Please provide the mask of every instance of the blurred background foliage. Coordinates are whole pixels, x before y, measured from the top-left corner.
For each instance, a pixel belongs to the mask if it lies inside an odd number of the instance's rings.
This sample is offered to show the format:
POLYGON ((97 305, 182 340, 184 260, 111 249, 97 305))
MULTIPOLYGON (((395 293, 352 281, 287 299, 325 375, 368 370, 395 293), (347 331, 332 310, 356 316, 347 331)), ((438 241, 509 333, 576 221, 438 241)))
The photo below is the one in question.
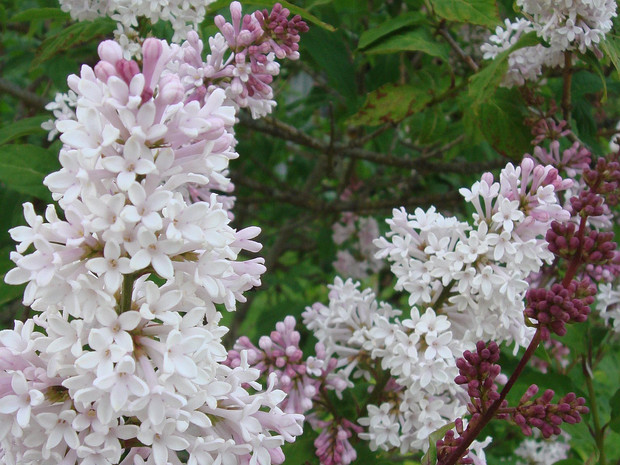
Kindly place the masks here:
MULTIPOLYGON (((267 268, 262 287, 251 293, 235 314, 225 315, 225 324, 231 327, 228 344, 243 333, 255 341, 289 313, 299 319, 304 307, 327 299, 327 284, 333 281, 337 247, 332 240, 332 226, 346 212, 377 217, 381 226, 393 208, 436 207, 447 214, 463 214, 458 188, 469 185, 485 171, 496 171, 510 161, 518 161, 532 149, 529 118, 562 101, 562 72, 550 70, 539 85, 510 90, 498 87, 506 67, 507 53, 490 62, 483 61, 479 46, 503 19, 516 16, 511 0, 468 0, 296 0, 286 5, 309 21, 310 31, 302 36, 299 61, 284 63, 274 86, 278 106, 271 116, 257 121, 242 110, 237 128, 239 158, 230 167, 237 198, 234 225, 239 228, 254 224, 262 228, 261 240, 267 268)), ((67 92, 66 76, 79 72, 81 64, 96 64, 98 42, 111 37, 115 26, 110 18, 74 24, 53 0, 4 0, 0 5, 0 206, 0 276, 12 267, 8 254, 15 248, 7 230, 24 222, 21 204, 30 200, 40 214, 52 200, 41 179, 58 168, 59 140, 49 141, 40 124, 52 116, 44 107, 59 92, 67 92)), ((602 60, 586 54, 575 66, 571 91, 573 131, 595 155, 604 155, 620 115, 620 85, 616 67, 620 65, 620 40, 610 33, 602 60)), ((593 368, 597 400, 605 420, 620 418, 620 361, 616 349, 597 359, 593 368)), ((503 438, 489 447, 490 463, 516 463, 511 451, 522 438, 517 429, 501 423, 491 427, 490 435, 503 438)), ((587 396, 581 362, 570 367, 556 367, 544 376, 546 385, 587 396)), ((19 300, 24 289, 1 283, 0 288, 0 330, 29 315, 19 300)), ((594 463, 595 454, 587 423, 568 427, 575 456, 563 464, 594 463)), ((602 330, 596 321, 571 329, 568 339, 575 354, 595 352, 602 330)), ((285 451, 289 464, 315 463, 310 431, 285 451)), ((406 309, 406 301, 391 289, 391 274, 385 270, 364 283, 382 291, 380 297, 406 309)), ((213 2, 200 31, 203 39, 217 32, 212 19, 216 13, 228 14, 228 0, 213 2)), ((140 25, 142 33, 170 40, 173 31, 168 24, 140 25)), ((607 437, 610 457, 620 458, 620 422, 607 437)), ((531 368, 512 392, 523 392, 540 374, 531 368)), ((245 12, 274 5, 272 1, 251 0, 243 2, 245 12)), ((357 463, 377 462, 377 457, 361 444, 357 463)), ((538 38, 526 36, 516 46, 538 44, 538 38)), ((305 334, 308 349, 315 343, 305 334)), ((539 357, 550 359, 541 348, 539 357)))

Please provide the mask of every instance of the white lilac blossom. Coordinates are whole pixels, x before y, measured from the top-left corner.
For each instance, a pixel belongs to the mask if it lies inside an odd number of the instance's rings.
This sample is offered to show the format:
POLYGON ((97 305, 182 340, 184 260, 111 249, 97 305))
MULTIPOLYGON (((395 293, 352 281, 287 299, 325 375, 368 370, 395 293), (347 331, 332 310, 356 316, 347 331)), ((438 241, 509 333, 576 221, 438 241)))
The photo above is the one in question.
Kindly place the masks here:
POLYGON ((507 165, 500 173, 499 182, 488 172, 469 189, 460 190, 466 201, 474 206, 473 225, 453 218, 445 218, 432 208, 425 212, 418 208, 413 215, 402 210, 394 210, 394 217, 388 221, 391 230, 386 237, 375 241, 380 249, 379 255, 385 257, 392 263, 391 268, 397 278, 396 289, 409 293, 409 304, 418 306, 421 311, 429 307, 449 318, 453 338, 470 343, 482 339, 515 344, 515 350, 528 343, 533 331, 523 325, 524 294, 528 286, 525 280, 530 273, 538 271, 544 262, 550 263, 553 257, 543 237, 552 220, 564 221, 570 219, 570 213, 559 204, 556 192, 570 187, 573 182, 559 178, 556 168, 536 164, 530 159, 524 159, 520 166, 507 165), (472 327, 471 320, 481 323, 472 327))
POLYGON ((519 465, 551 465, 567 458, 570 447, 569 441, 570 436, 564 432, 560 437, 552 440, 532 439, 526 439, 515 449, 514 454, 519 458, 516 463, 519 465))
POLYGON ((312 330, 319 341, 337 362, 338 373, 346 375, 348 379, 362 376, 370 380, 369 363, 377 364, 391 376, 391 380, 385 387, 392 401, 368 406, 368 416, 360 419, 359 424, 368 427, 367 431, 359 434, 360 438, 369 441, 372 450, 399 448, 402 453, 419 451, 428 446, 428 435, 465 411, 465 406, 458 398, 459 389, 452 381, 458 372, 454 360, 467 346, 460 341, 452 339, 449 329, 450 324, 445 316, 438 316, 431 310, 421 317, 413 308, 410 318, 399 320, 401 312, 382 302, 378 302, 370 289, 359 291, 359 284, 349 280, 344 282, 337 277, 334 284, 330 286, 329 306, 318 303, 306 309, 303 315, 305 325, 312 330))
POLYGON ((170 22, 174 30, 174 36, 172 40, 176 42, 186 38, 189 31, 196 30, 197 26, 203 21, 206 13, 206 7, 215 0, 168 0, 164 1, 152 0, 60 0, 60 4, 63 11, 69 12, 73 19, 81 21, 94 19, 107 16, 118 22, 120 27, 117 38, 121 36, 133 35, 140 18, 147 18, 153 25, 161 20, 170 22))
POLYGON ((599 285, 597 297, 596 309, 607 324, 611 326, 615 332, 620 332, 620 289, 617 282, 611 283, 604 283, 599 285))
POLYGON ((523 85, 525 81, 535 81, 542 73, 542 67, 564 67, 564 52, 573 50, 584 53, 589 49, 599 53, 597 46, 612 28, 612 18, 616 16, 617 3, 613 0, 517 0, 517 4, 528 19, 518 18, 514 21, 505 20, 505 29, 498 26, 495 32, 481 48, 485 59, 493 59, 500 53, 509 49, 524 34, 534 32, 544 40, 546 46, 540 45, 522 48, 511 53, 508 60, 508 70, 503 81, 503 86, 523 85))
POLYGON ((156 464, 180 463, 177 451, 187 451, 190 465, 205 465, 221 459, 224 463, 277 464, 285 460, 280 446, 301 434, 302 415, 284 412, 280 407, 286 393, 274 388, 275 379, 271 377, 265 390, 257 381, 261 372, 249 365, 244 351, 234 369, 225 365, 226 352, 220 340, 228 328, 219 325, 221 307, 234 311, 236 301, 245 301, 244 292, 260 284, 260 276, 265 270, 262 259, 241 260, 242 251, 260 251, 260 244, 252 240, 260 230, 254 226, 238 232, 230 227, 228 214, 214 194, 202 200, 192 199, 189 184, 201 186, 213 181, 226 186, 228 161, 237 157, 232 129, 236 109, 225 105, 225 91, 217 88, 200 99, 190 99, 176 71, 184 49, 156 39, 147 39, 142 46, 143 65, 123 59, 121 45, 107 40, 98 47, 101 60, 93 69, 87 66, 67 80, 77 99, 75 118, 56 122, 63 145, 60 154, 62 168, 44 179, 63 212, 60 216, 53 205, 48 207, 44 218, 36 214, 31 203, 23 206, 27 224, 10 230, 18 245, 11 258, 17 266, 5 276, 10 284, 27 283, 23 301, 37 313, 32 319, 0 332, 0 464, 156 464))

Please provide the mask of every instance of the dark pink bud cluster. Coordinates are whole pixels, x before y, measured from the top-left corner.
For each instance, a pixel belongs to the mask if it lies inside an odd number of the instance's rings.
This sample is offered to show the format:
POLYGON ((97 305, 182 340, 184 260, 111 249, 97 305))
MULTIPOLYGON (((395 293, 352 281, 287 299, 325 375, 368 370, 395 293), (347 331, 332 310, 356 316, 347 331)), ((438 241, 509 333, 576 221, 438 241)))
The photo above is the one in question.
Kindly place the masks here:
POLYGON ((532 128, 532 134, 536 137, 531 141, 532 145, 537 145, 544 140, 547 139, 554 141, 571 133, 570 129, 567 129, 567 122, 564 120, 557 122, 552 118, 541 118, 536 122, 532 128))
POLYGON ((580 422, 582 414, 588 413, 589 409, 585 405, 585 399, 581 397, 576 397, 575 393, 569 393, 562 398, 557 404, 553 404, 552 401, 555 394, 553 390, 548 389, 539 397, 533 401, 531 399, 538 393, 539 389, 537 385, 533 384, 528 389, 521 399, 518 405, 510 415, 511 419, 519 426, 524 434, 528 436, 532 435, 532 428, 538 428, 545 439, 561 433, 560 426, 563 422, 573 424, 580 422))
POLYGON ((575 216, 599 216, 604 214, 605 212, 603 205, 603 198, 593 192, 588 190, 589 191, 580 191, 578 196, 575 196, 570 199, 571 209, 572 209, 571 213, 575 216))
POLYGON ((266 36, 270 37, 270 42, 274 52, 279 59, 285 58, 296 59, 299 57, 298 48, 299 50, 300 33, 307 32, 309 28, 299 15, 295 15, 292 19, 288 19, 290 11, 277 2, 270 13, 266 9, 262 11, 257 11, 253 14, 261 26, 266 36))
POLYGON ((322 465, 347 465, 357 458, 356 452, 349 441, 354 432, 358 434, 362 432, 363 428, 343 418, 329 422, 319 422, 319 426, 324 427, 321 433, 314 442, 316 450, 316 454, 322 465))
POLYGON ((551 332, 563 336, 566 332, 566 324, 585 321, 590 311, 589 306, 593 303, 597 288, 587 278, 579 282, 573 280, 567 287, 558 282, 549 289, 540 288, 528 290, 526 294, 527 306, 524 313, 529 318, 537 321, 541 330, 541 335, 544 340, 549 340, 551 332))
MULTIPOLYGON (((591 264, 605 264, 614 259, 616 245, 613 239, 613 232, 600 232, 585 226, 580 230, 575 223, 561 223, 554 220, 546 235, 549 250, 557 256, 566 260, 579 260, 584 263, 591 264)), ((579 207, 583 207, 583 205, 577 197, 573 197, 570 202, 579 207), (576 198, 575 202, 571 201, 576 198)))
MULTIPOLYGON (((456 434, 454 429, 447 431, 443 439, 438 440, 436 444, 437 454, 437 465, 445 465, 454 451, 462 444, 465 439, 464 433, 463 422, 461 418, 457 418, 455 421, 456 434), (459 436, 456 435, 457 432, 459 436)), ((461 457, 454 463, 456 464, 467 465, 475 463, 472 458, 468 456, 469 452, 469 449, 465 449, 461 457)))
POLYGON ((468 409, 473 416, 471 421, 475 421, 480 414, 485 412, 492 403, 500 397, 497 391, 496 377, 501 373, 501 367, 496 363, 499 359, 499 346, 493 341, 486 345, 483 341, 478 341, 476 345, 476 352, 466 351, 463 353, 463 357, 458 359, 456 364, 459 369, 459 374, 455 379, 456 384, 462 385, 466 388, 471 400, 468 409))
POLYGON ((584 172, 584 178, 586 183, 590 188, 594 192, 604 196, 607 204, 613 206, 617 205, 620 201, 620 163, 617 159, 617 153, 606 159, 602 157, 598 159, 594 169, 589 169, 584 172))

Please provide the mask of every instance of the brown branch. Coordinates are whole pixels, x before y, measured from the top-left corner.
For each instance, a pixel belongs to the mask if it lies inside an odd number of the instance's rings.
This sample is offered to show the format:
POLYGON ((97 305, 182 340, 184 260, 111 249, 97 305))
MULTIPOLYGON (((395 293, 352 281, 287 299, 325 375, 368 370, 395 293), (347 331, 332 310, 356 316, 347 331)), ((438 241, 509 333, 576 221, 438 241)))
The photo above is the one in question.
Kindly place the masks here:
POLYGON ((34 109, 43 110, 47 104, 48 100, 3 78, 0 77, 0 92, 4 92, 15 97, 28 106, 34 109))
POLYGON ((450 34, 444 24, 437 32, 447 41, 450 46, 457 54, 462 61, 463 61, 475 72, 479 71, 479 66, 475 62, 472 57, 467 54, 459 45, 450 34))

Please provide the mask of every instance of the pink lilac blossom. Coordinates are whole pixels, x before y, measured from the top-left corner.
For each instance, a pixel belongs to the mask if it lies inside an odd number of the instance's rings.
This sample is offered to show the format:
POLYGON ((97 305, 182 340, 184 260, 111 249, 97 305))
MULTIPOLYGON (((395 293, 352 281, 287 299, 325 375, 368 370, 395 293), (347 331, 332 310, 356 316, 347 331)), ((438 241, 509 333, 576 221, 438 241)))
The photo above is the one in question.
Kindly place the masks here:
POLYGON ((237 157, 232 129, 236 109, 225 104, 225 91, 218 88, 198 99, 188 99, 175 65, 183 60, 183 48, 155 39, 146 39, 142 47, 143 65, 124 59, 120 44, 108 40, 99 45, 100 62, 93 69, 87 66, 67 80, 77 99, 76 118, 56 122, 63 146, 60 153, 61 169, 44 180, 64 214, 49 205, 44 218, 36 214, 32 205, 24 204, 27 225, 10 230, 18 249, 10 255, 16 266, 4 278, 11 284, 27 283, 23 301, 37 314, 25 323, 16 322, 13 330, 0 331, 0 464, 162 464, 179 463, 177 451, 188 451, 190 464, 204 465, 212 462, 278 464, 285 459, 280 447, 302 433, 303 416, 280 409, 286 396, 271 375, 265 388, 257 381, 261 373, 247 362, 248 353, 243 350, 235 367, 225 366, 226 352, 220 340, 228 329, 220 325, 221 314, 216 306, 234 311, 237 301, 245 301, 244 292, 260 284, 260 276, 265 270, 262 259, 240 260, 242 251, 258 251, 262 246, 253 240, 260 230, 254 227, 239 231, 230 227, 228 214, 214 194, 197 201, 190 194, 191 185, 227 184, 227 162, 237 157))

